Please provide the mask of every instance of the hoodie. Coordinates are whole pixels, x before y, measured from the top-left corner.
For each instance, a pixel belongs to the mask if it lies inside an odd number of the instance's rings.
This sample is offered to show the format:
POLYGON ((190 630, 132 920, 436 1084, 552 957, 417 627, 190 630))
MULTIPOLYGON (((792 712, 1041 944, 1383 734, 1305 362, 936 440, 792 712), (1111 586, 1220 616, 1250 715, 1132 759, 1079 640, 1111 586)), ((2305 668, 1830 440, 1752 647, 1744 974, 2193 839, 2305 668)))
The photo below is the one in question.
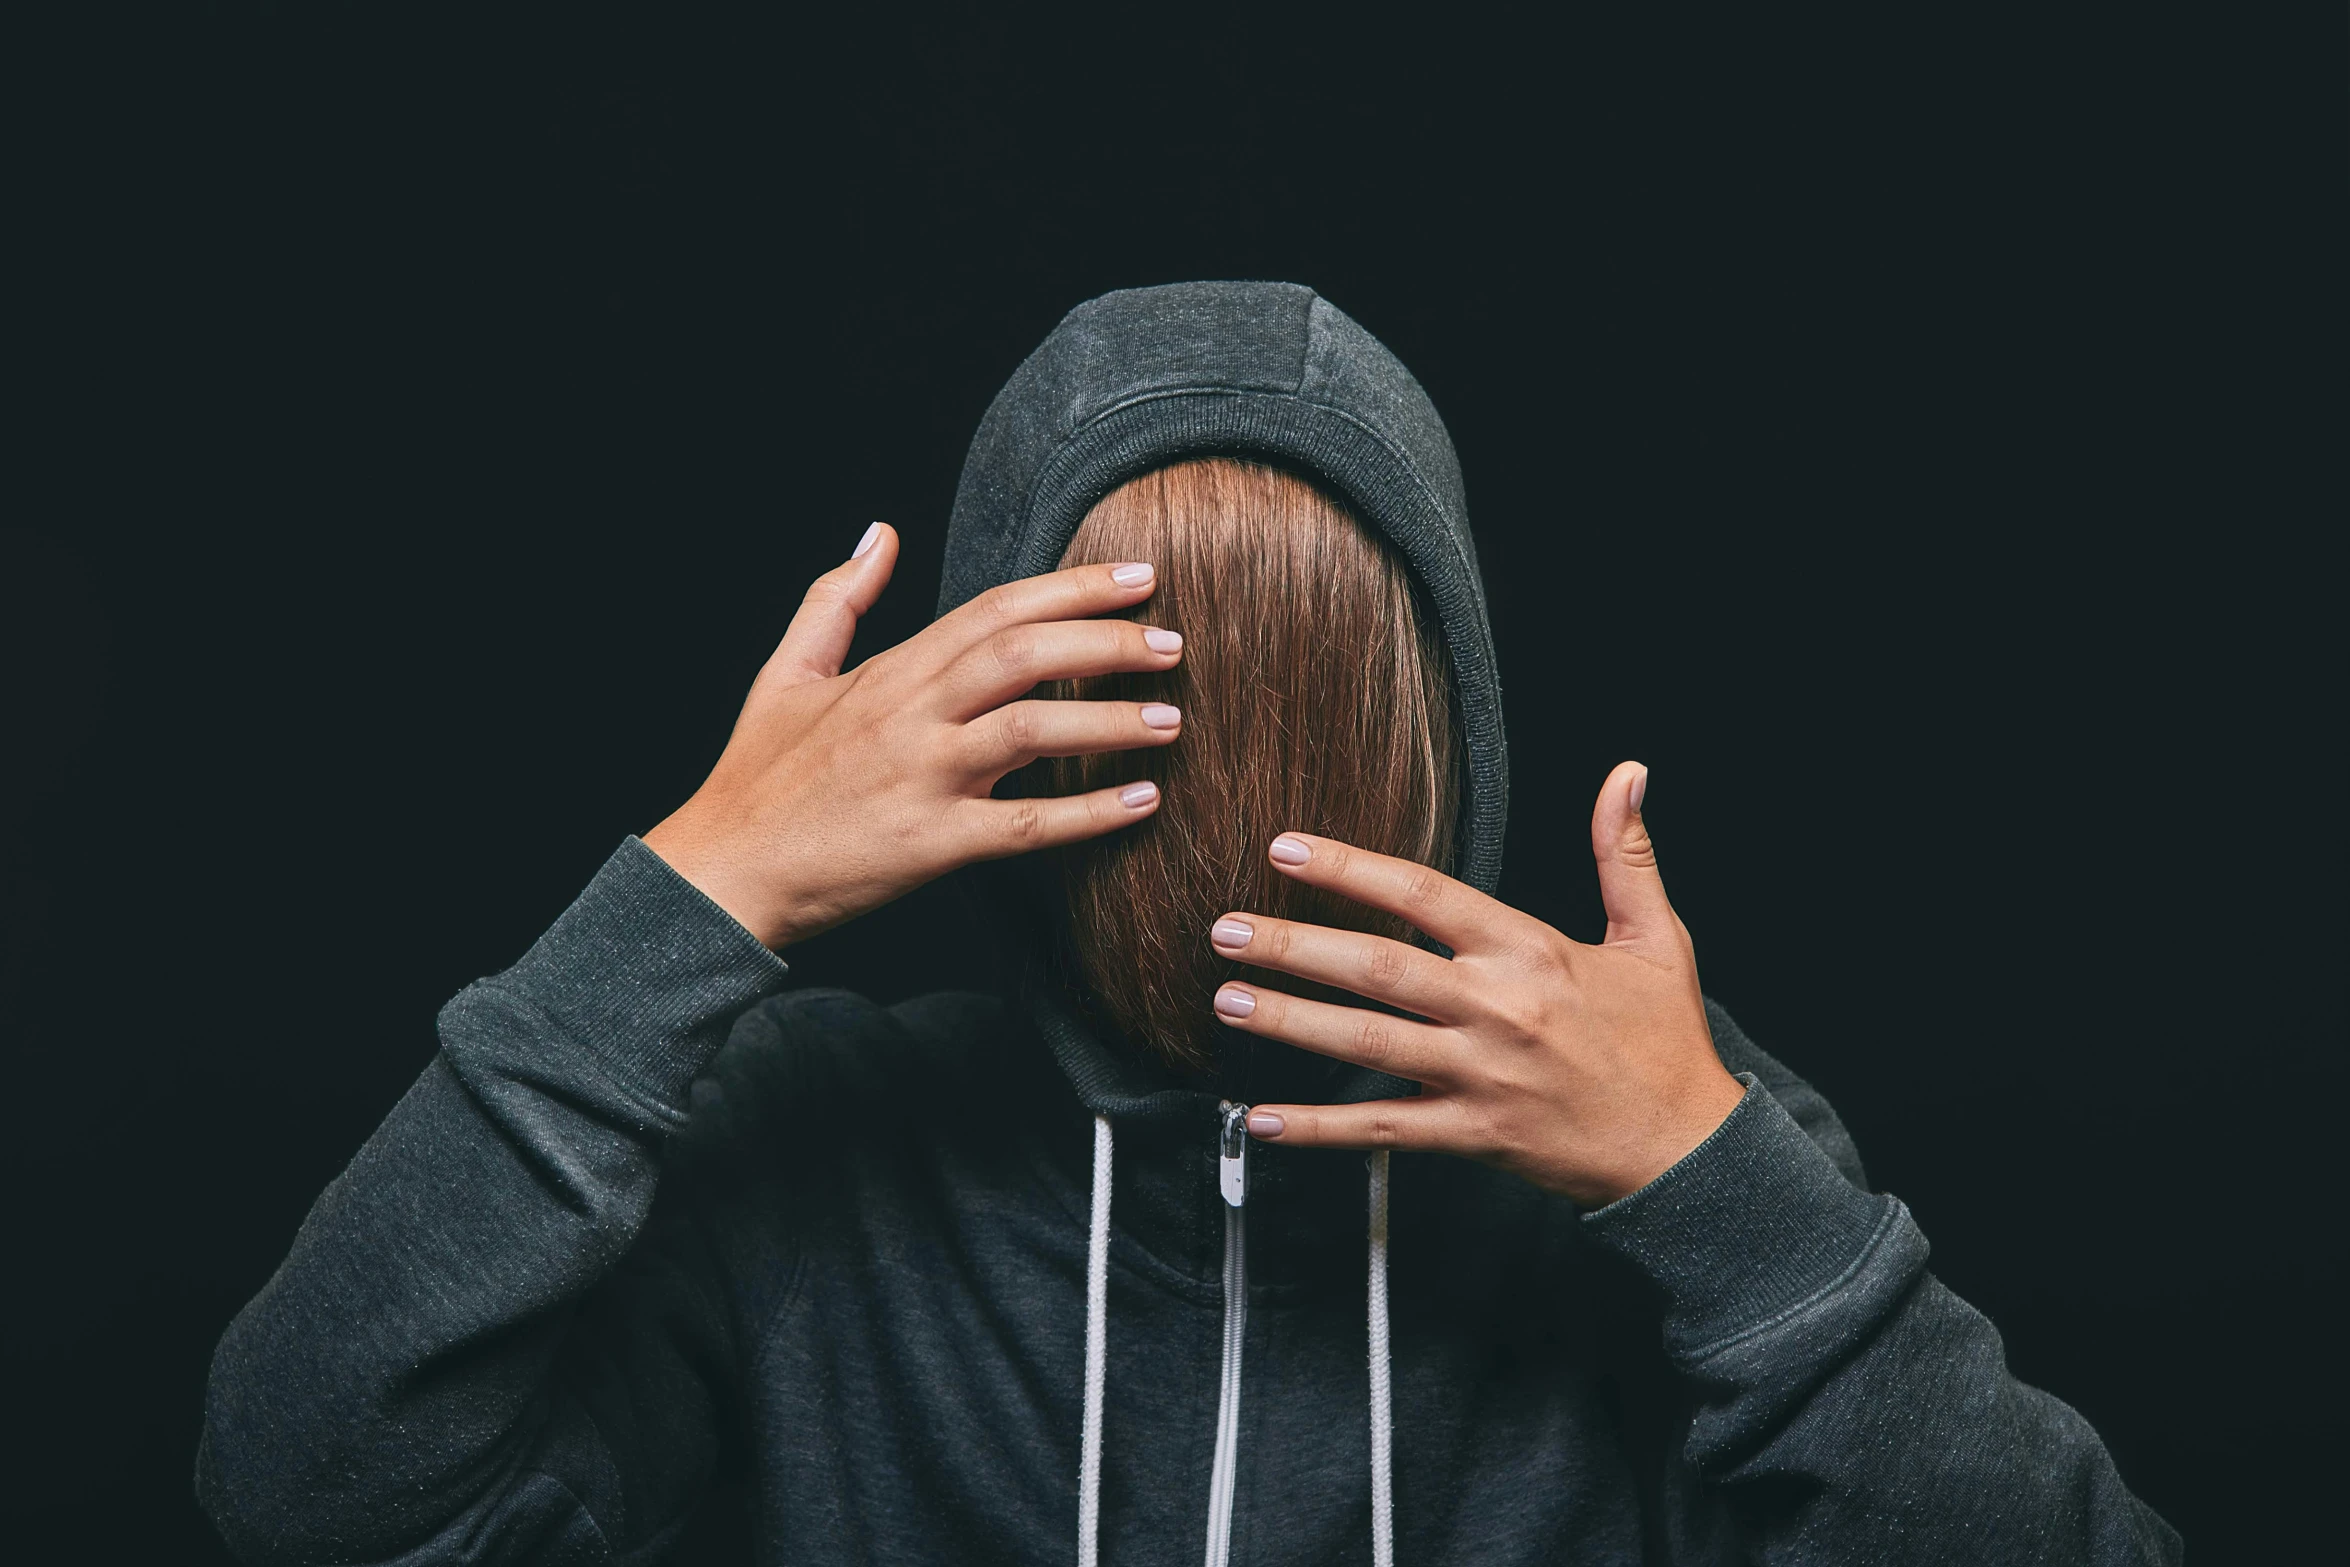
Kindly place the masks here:
MULTIPOLYGON (((437 1057, 311 1211, 282 1267, 225 1332, 213 1364, 195 1473, 199 1501, 250 1563, 654 1562, 679 1541, 721 1466, 744 1477, 763 1563, 2176 1562, 2178 1538, 2125 1488, 2091 1428, 2064 1404, 2009 1377, 1996 1331, 1927 1272, 1927 1242, 1899 1200, 1870 1191, 1852 1140, 1821 1097, 1708 1003, 1717 1050, 1748 1091, 1718 1131, 1648 1187, 1594 1213, 1464 1160, 1251 1146, 1228 1103, 1097 1037, 1070 996, 1036 969, 998 995, 942 994, 886 1008, 845 992, 791 989, 785 965, 633 837, 514 968, 469 986, 441 1012, 437 1057)), ((1091 503, 1130 476, 1187 455, 1255 455, 1307 470, 1403 553, 1444 629, 1467 749, 1458 875, 1489 891, 1499 875, 1508 765, 1490 633, 1455 453, 1426 394, 1364 329, 1304 287, 1224 282, 1121 292, 1079 306, 1018 370, 981 423, 955 501, 940 608, 1053 564, 1091 503)), ((1354 1070, 1331 1079, 1331 1098, 1378 1098, 1409 1086, 1354 1070)))

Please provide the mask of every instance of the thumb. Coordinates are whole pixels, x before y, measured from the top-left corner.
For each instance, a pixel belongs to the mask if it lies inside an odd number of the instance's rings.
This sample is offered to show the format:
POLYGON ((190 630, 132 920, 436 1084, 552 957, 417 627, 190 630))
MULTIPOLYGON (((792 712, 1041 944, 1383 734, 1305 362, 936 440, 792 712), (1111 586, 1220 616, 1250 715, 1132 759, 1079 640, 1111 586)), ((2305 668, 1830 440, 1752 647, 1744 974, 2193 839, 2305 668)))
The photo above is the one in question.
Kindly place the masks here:
POLYGON ((776 651, 761 674, 761 683, 791 686, 837 676, 850 647, 859 618, 873 606, 890 579, 898 549, 897 534, 887 524, 873 522, 848 561, 817 579, 810 587, 776 651))
POLYGON ((1592 820, 1592 844, 1608 927, 1608 942, 1640 939, 1670 932, 1677 922, 1658 871, 1656 856, 1641 812, 1648 780, 1648 768, 1636 762, 1624 762, 1612 771, 1599 793, 1592 820))

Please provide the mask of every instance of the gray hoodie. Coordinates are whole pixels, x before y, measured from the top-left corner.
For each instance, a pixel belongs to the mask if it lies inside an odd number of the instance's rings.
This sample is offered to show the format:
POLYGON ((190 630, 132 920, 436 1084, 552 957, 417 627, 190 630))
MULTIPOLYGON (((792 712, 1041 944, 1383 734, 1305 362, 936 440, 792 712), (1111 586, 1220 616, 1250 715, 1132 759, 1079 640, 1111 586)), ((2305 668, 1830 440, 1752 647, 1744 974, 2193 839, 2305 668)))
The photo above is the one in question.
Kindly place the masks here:
MULTIPOLYGON (((1594 1213, 1462 1160, 1248 1146, 1220 1093, 1171 1078, 1096 1033, 1041 967, 997 997, 952 993, 885 1009, 848 993, 788 989, 785 965, 632 838, 516 967, 467 988, 440 1015, 441 1053, 313 1209, 282 1268, 229 1328, 213 1361, 197 1493, 231 1545, 249 1562, 657 1561, 725 1462, 749 1477, 761 1560, 780 1563, 1801 1562, 2176 1562, 2178 1538, 2124 1488, 2094 1432, 2067 1406, 2010 1378, 1995 1330, 1926 1272, 1927 1243, 1898 1199, 1869 1192, 1853 1143, 1823 1100, 1708 1004, 1717 1047, 1748 1093, 1719 1131, 1648 1188, 1594 1213)), ((1128 476, 1188 454, 1255 454, 1309 470, 1405 554, 1445 629, 1469 760, 1458 873, 1487 890, 1499 877, 1507 759, 1485 605, 1454 452, 1426 395, 1380 344, 1323 299, 1289 284, 1198 284, 1112 294, 1074 310, 996 399, 975 440, 956 501, 941 607, 1053 563, 1090 504, 1128 476)), ((1323 1084, 1334 1099, 1409 1091, 1350 1070, 1323 1084)))

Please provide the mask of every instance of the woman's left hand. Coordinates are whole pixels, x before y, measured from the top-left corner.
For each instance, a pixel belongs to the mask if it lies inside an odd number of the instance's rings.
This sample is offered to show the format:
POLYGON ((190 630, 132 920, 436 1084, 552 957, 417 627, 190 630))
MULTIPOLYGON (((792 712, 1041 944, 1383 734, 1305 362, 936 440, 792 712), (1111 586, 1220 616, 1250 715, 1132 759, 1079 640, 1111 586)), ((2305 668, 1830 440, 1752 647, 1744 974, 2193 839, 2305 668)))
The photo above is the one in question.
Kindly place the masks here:
POLYGON ((1667 899, 1640 811, 1647 770, 1628 762, 1611 773, 1596 804, 1591 833, 1609 927, 1601 945, 1585 945, 1431 868, 1302 834, 1284 833, 1269 851, 1282 873, 1399 916, 1454 951, 1451 959, 1385 938, 1237 912, 1217 920, 1210 939, 1221 956, 1333 986, 1397 1007, 1423 1020, 1298 998, 1259 984, 1226 983, 1214 1000, 1223 1023, 1423 1084, 1420 1097, 1342 1105, 1255 1105, 1247 1121, 1253 1136, 1285 1146, 1407 1149, 1453 1153, 1500 1167, 1592 1208, 1642 1188, 1712 1134, 1745 1093, 1717 1057, 1705 1016, 1690 937, 1667 899))

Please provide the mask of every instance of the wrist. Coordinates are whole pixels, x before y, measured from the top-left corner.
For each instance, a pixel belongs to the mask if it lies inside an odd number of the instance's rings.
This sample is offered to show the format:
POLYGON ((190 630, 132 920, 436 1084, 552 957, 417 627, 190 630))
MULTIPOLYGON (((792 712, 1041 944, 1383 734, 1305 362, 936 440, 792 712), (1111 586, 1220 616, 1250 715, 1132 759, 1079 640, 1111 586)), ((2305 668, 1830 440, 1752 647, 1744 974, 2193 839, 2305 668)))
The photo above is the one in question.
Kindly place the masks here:
POLYGON ((1781 1319, 1797 1303, 1821 1301, 1833 1288, 1861 1282, 1854 1269, 1866 1257, 1881 1258, 1872 1291, 1880 1300, 1904 1287, 1924 1265, 1926 1245, 1896 1200, 1857 1188, 1769 1091, 1752 1080, 1739 1108, 1712 1134, 1655 1181, 1617 1203, 1581 1216, 1582 1232, 1599 1246, 1633 1264, 1662 1295, 1665 1346, 1685 1370, 1762 1324, 1781 1319))
POLYGON ((788 913, 789 898, 779 897, 770 877, 761 876, 749 858, 731 850, 723 838, 699 830, 691 802, 642 836, 641 842, 771 951, 779 950, 794 940, 794 924, 788 913))
POLYGON ((1669 1097, 1667 1113, 1657 1119, 1653 1135, 1643 1140, 1636 1154, 1606 1178, 1594 1183, 1589 1194, 1574 1194, 1584 1206, 1594 1208, 1617 1202, 1653 1183, 1713 1136, 1743 1101, 1747 1088, 1716 1060, 1669 1097))

